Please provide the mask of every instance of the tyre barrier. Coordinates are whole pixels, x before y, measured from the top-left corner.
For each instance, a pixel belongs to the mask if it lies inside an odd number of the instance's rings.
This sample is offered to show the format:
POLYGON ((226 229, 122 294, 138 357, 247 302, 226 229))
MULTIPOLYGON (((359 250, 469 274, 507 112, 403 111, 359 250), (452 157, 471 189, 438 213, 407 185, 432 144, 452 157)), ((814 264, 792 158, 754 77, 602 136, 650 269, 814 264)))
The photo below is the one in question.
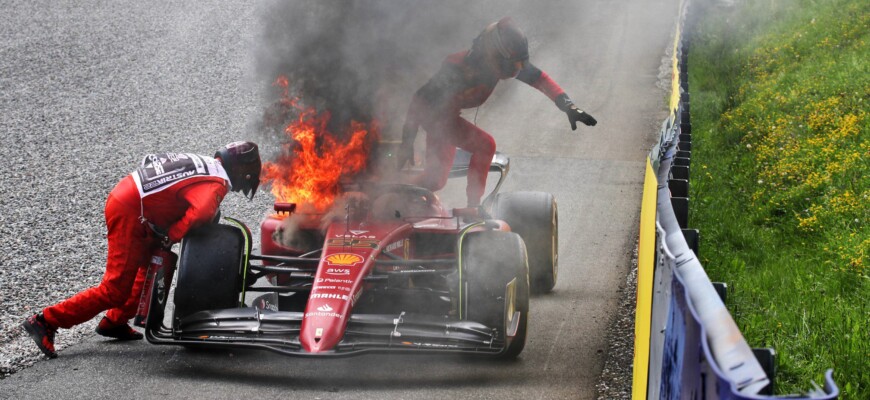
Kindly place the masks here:
POLYGON ((775 352, 771 349, 751 349, 724 304, 725 284, 711 282, 697 257, 699 238, 698 230, 689 229, 689 193, 691 162, 691 128, 687 71, 688 42, 682 39, 689 0, 680 0, 672 54, 672 90, 670 104, 671 115, 662 124, 659 141, 650 152, 647 162, 641 213, 638 259, 638 278, 632 399, 763 399, 778 398, 801 399, 836 399, 839 393, 830 369, 826 371, 824 389, 817 386, 804 395, 772 396, 775 380, 775 352))

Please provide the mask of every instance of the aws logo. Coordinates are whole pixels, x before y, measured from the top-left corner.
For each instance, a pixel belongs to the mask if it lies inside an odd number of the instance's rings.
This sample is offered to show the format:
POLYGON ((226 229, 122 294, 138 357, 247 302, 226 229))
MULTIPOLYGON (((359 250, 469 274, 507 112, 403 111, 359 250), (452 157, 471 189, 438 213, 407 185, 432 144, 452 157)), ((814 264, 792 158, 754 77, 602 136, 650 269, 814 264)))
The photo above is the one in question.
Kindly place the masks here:
POLYGON ((326 257, 326 260, 329 265, 338 266, 354 266, 359 263, 363 262, 363 257, 359 255, 350 253, 336 253, 326 257))

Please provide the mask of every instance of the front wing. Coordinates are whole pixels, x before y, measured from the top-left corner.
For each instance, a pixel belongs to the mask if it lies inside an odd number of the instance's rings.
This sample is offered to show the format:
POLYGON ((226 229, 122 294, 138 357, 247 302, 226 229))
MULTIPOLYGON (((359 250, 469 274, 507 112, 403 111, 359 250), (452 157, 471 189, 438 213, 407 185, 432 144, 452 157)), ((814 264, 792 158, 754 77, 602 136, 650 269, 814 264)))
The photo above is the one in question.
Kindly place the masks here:
POLYGON ((303 317, 303 312, 274 311, 248 307, 242 308, 202 311, 181 319, 175 331, 165 327, 146 330, 146 339, 153 344, 264 349, 290 356, 311 357, 342 357, 373 353, 405 352, 410 353, 449 353, 499 356, 508 347, 506 342, 498 339, 497 331, 479 323, 423 314, 401 313, 397 315, 375 314, 351 314, 343 339, 333 350, 315 353, 306 352, 298 339, 303 317))

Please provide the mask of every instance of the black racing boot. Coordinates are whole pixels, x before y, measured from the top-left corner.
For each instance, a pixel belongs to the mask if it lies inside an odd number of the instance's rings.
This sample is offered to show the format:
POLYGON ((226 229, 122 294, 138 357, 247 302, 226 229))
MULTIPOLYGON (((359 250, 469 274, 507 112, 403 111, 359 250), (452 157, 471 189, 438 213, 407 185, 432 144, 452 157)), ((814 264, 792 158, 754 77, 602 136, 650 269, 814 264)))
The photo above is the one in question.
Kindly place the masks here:
POLYGON ((106 317, 103 317, 95 330, 99 335, 112 338, 123 341, 142 340, 144 335, 135 330, 127 324, 117 325, 112 324, 106 317))
POLYGON ((40 350, 49 358, 56 358, 57 356, 54 345, 54 339, 57 328, 46 322, 42 314, 40 313, 27 318, 21 325, 32 338, 40 350))

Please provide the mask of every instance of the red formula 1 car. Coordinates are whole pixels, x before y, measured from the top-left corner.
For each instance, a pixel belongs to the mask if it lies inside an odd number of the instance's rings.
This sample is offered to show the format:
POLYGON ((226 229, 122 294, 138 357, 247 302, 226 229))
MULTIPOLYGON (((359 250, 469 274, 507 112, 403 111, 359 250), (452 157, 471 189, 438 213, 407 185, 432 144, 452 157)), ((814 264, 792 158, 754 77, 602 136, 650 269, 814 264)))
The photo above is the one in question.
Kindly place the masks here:
MULTIPOLYGON (((557 276, 557 206, 552 194, 537 192, 497 193, 509 170, 509 159, 496 153, 490 170, 500 172, 499 182, 486 199, 488 213, 472 209, 446 209, 435 194, 421 187, 399 184, 363 184, 343 196, 345 206, 327 215, 294 213, 294 204, 276 203, 278 215, 267 218, 261 225, 262 255, 251 254, 251 231, 237 220, 226 219, 230 224, 215 224, 191 234, 182 242, 169 327, 164 322, 170 279, 156 278, 145 332, 150 343, 258 348, 296 356, 345 356, 373 352, 462 353, 514 358, 525 348, 530 293, 551 291, 557 276), (247 306, 245 299, 261 294, 247 306)), ((467 167, 460 165, 453 169, 454 176, 463 176, 467 167)))

